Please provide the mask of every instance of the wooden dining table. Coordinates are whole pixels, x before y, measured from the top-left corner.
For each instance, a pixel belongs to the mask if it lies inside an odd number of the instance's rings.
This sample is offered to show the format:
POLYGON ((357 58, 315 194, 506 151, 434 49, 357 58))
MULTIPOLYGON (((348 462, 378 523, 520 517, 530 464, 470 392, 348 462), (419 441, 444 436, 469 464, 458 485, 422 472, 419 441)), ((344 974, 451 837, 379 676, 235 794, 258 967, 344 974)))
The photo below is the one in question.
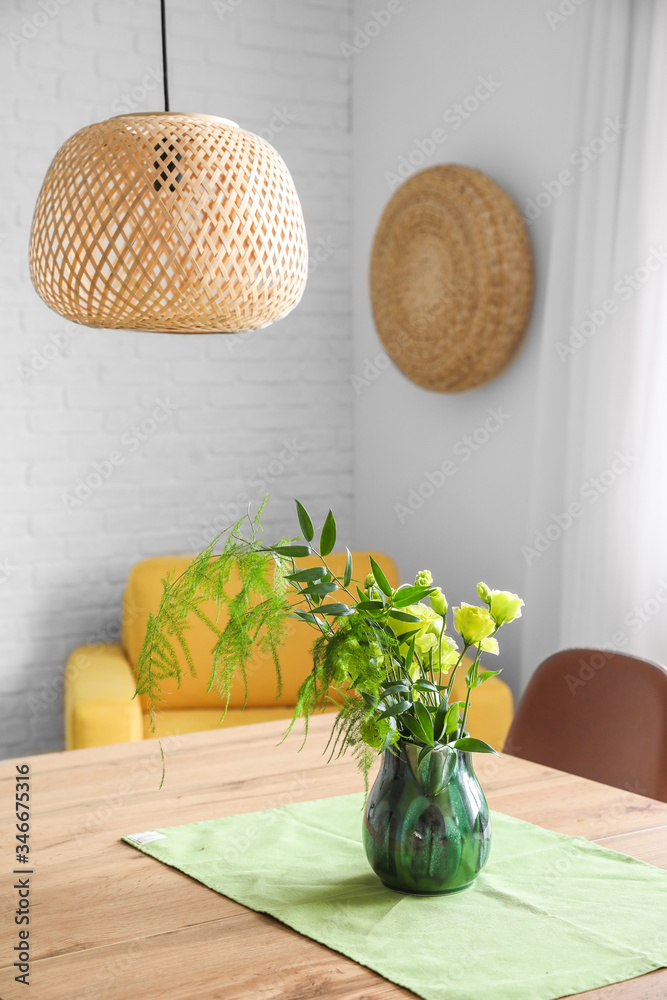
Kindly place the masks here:
MULTIPOLYGON (((0 846, 3 883, 0 908, 0 1000, 222 1000, 407 1000, 415 995, 268 916, 247 909, 120 841, 122 835, 359 791, 363 782, 352 759, 329 761, 322 755, 333 717, 314 718, 305 746, 295 731, 279 746, 284 722, 271 722, 172 737, 165 739, 166 778, 160 790, 162 768, 158 740, 47 754, 0 763, 0 846), (15 784, 17 768, 28 764, 30 775, 30 862, 30 923, 30 987, 15 981, 17 880, 28 876, 15 873, 15 784)), ((662 868, 667 868, 667 805, 627 790, 610 787, 511 756, 475 756, 475 766, 491 808, 564 834, 577 835, 662 868)), ((588 1000, 666 1000, 667 970, 577 995, 588 1000)))

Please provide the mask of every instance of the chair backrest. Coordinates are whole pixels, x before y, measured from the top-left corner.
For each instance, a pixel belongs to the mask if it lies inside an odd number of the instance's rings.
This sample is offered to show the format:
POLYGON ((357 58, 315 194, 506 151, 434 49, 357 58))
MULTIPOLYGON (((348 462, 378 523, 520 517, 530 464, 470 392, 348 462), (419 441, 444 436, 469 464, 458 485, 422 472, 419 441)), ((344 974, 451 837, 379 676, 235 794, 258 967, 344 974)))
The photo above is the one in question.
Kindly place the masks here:
POLYGON ((567 649, 552 655, 541 664, 528 684, 507 737, 503 752, 667 802, 667 671, 665 667, 631 655, 595 649, 567 649))
MULTIPOLYGON (((289 618, 285 643, 279 651, 282 677, 282 695, 276 700, 277 687, 274 665, 270 655, 255 650, 248 668, 248 707, 291 706, 295 705, 298 688, 312 668, 311 649, 317 635, 309 625, 289 618)), ((163 556, 144 560, 133 567, 128 577, 123 610, 123 645, 132 668, 136 668, 144 640, 149 612, 158 610, 163 591, 163 580, 171 570, 177 576, 185 570, 192 556, 163 556)), ((165 697, 163 708, 171 709, 223 707, 223 701, 217 693, 206 691, 211 669, 214 636, 197 617, 191 619, 187 637, 197 671, 197 677, 193 678, 188 672, 185 657, 178 648, 178 656, 183 675, 180 688, 173 679, 166 679, 162 684, 165 697)), ((370 570, 369 554, 373 556, 383 569, 391 586, 398 586, 398 571, 392 560, 381 552, 353 552, 354 577, 362 580, 370 570)), ((233 689, 229 707, 238 708, 243 706, 245 693, 243 682, 239 677, 233 689)), ((326 561, 334 573, 343 576, 346 553, 332 553, 326 561)), ((299 560, 299 569, 321 564, 315 556, 299 560)), ((211 602, 203 609, 215 619, 215 604, 211 602)), ((228 589, 231 594, 241 587, 232 577, 228 589)), ((347 603, 346 595, 337 592, 330 599, 347 603)), ((142 697, 142 708, 147 709, 147 699, 142 697)), ((223 625, 225 620, 222 614, 218 620, 223 625)))

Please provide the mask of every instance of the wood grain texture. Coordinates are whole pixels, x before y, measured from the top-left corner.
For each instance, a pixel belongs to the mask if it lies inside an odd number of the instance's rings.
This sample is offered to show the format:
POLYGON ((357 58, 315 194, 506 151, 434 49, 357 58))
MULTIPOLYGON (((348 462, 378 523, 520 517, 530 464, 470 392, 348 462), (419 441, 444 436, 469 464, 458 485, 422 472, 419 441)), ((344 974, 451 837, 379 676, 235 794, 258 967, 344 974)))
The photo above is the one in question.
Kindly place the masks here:
MULTIPOLYGON (((154 827, 175 825, 360 790, 361 781, 351 760, 327 764, 321 754, 332 720, 326 717, 314 720, 308 742, 300 753, 299 733, 278 747, 283 722, 178 736, 166 741, 167 771, 164 789, 158 790, 161 768, 157 741, 31 757, 32 854, 31 981, 31 1000, 199 1000, 394 1000, 413 995, 352 961, 304 937, 271 918, 248 910, 120 842, 120 836, 154 827)), ((667 804, 511 757, 480 758, 475 763, 491 807, 558 832, 582 836, 667 869, 667 804)), ((0 897, 0 1000, 12 1000, 29 995, 13 978, 14 894, 12 889, 14 761, 0 763, 0 837, 3 885, 0 897)), ((663 1000, 667 995, 667 971, 662 971, 580 995, 587 1000, 663 1000)))

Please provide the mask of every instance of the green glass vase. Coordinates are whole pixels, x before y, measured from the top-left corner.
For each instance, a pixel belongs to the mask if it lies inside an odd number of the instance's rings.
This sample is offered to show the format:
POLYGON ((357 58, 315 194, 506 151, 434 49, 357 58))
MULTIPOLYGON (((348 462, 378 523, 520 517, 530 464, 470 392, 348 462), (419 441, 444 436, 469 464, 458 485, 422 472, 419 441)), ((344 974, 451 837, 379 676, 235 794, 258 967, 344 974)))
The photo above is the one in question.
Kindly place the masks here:
POLYGON ((402 741, 384 752, 380 771, 370 792, 364 812, 363 843, 371 867, 387 887, 406 893, 430 895, 460 891, 470 886, 488 859, 491 839, 489 812, 485 797, 474 771, 470 753, 455 750, 435 751, 418 765, 419 748, 402 741))

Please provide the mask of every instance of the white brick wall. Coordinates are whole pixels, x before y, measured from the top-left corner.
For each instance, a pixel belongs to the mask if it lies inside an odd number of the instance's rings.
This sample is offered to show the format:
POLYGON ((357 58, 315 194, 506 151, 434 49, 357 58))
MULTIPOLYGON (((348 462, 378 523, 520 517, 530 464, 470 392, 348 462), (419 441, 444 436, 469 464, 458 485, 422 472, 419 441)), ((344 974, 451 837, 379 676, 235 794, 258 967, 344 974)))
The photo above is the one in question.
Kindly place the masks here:
POLYGON ((330 504, 339 518, 341 538, 349 538, 352 483, 352 436, 350 280, 350 70, 339 49, 350 33, 350 0, 168 0, 171 108, 226 116, 270 138, 292 171, 303 205, 311 248, 318 251, 305 296, 295 313, 269 330, 246 336, 189 337, 86 330, 65 322, 40 303, 28 279, 27 248, 32 211, 46 169, 58 146, 79 128, 124 110, 160 109, 159 0, 4 0, 0 9, 0 100, 4 117, 0 172, 0 757, 62 747, 62 671, 68 652, 79 643, 118 636, 122 590, 130 565, 148 554, 187 550, 225 521, 224 510, 247 496, 259 501, 267 488, 274 497, 266 521, 269 534, 293 530, 292 497, 298 495, 321 518, 330 504), (62 497, 99 469, 100 484, 66 508, 62 497), (162 400, 162 423, 150 418, 162 400))

